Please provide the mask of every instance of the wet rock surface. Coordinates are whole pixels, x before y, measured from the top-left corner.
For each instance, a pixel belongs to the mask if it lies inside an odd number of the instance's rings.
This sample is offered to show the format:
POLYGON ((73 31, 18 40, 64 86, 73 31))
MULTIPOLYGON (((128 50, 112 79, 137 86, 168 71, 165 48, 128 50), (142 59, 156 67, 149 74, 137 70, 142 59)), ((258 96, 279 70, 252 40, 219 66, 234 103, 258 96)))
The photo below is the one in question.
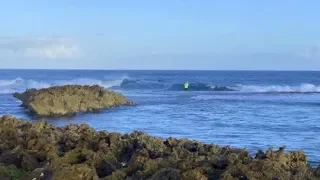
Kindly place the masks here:
POLYGON ((135 103, 129 100, 121 94, 106 90, 104 88, 97 85, 91 86, 67 85, 65 86, 57 86, 38 90, 32 89, 27 90, 23 93, 14 93, 13 96, 18 99, 22 101, 22 106, 29 110, 31 115, 42 116, 71 116, 79 112, 100 112, 101 110, 121 106, 134 105, 135 103))
POLYGON ((301 151, 285 153, 283 147, 275 151, 271 149, 265 152, 259 151, 255 157, 250 157, 247 150, 236 149, 197 142, 184 139, 179 140, 174 138, 164 139, 155 138, 136 131, 129 134, 109 133, 105 131, 96 131, 86 125, 69 125, 63 128, 57 128, 44 122, 38 123, 28 123, 10 116, 3 116, 0 120, 0 179, 24 179, 77 180, 138 180, 142 179, 155 180, 169 179, 174 180, 205 180, 209 179, 244 180, 248 179, 252 180, 277 179, 281 180, 294 179, 300 180, 305 179, 313 180, 320 179, 320 173, 309 166, 306 155, 301 151))

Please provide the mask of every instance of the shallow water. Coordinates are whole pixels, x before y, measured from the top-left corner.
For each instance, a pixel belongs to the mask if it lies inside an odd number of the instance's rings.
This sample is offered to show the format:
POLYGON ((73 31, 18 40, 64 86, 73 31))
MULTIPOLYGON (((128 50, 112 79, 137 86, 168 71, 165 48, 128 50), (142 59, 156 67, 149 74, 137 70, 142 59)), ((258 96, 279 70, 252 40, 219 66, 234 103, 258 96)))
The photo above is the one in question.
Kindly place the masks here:
POLYGON ((136 107, 123 107, 97 114, 81 114, 73 118, 47 119, 51 124, 58 126, 86 123, 98 130, 106 130, 112 132, 130 133, 134 130, 144 131, 151 135, 165 138, 170 137, 184 138, 222 145, 231 145, 232 147, 245 148, 253 153, 260 149, 266 150, 270 147, 277 148, 281 146, 286 146, 288 150, 304 150, 307 154, 312 165, 320 164, 320 125, 319 121, 320 95, 320 72, 279 72, 227 71, 69 71, 47 70, 0 70, 0 115, 10 114, 34 122, 39 121, 31 118, 26 115, 23 108, 19 107, 20 102, 11 96, 11 92, 21 92, 28 88, 41 88, 55 85, 76 84, 97 84, 122 93, 137 103, 136 107), (190 81, 190 91, 184 93, 183 86, 184 81, 190 81))

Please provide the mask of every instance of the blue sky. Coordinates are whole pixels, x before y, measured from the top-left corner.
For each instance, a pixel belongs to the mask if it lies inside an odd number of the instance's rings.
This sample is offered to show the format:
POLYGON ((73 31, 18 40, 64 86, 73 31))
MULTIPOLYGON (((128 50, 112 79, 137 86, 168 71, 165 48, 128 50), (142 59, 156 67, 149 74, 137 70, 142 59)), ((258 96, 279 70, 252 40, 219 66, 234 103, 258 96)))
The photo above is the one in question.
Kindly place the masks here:
POLYGON ((50 68, 59 69, 64 68, 79 69, 191 69, 266 70, 320 70, 320 13, 318 9, 320 5, 320 1, 268 0, 255 1, 251 0, 229 0, 224 1, 206 0, 153 0, 83 1, 41 0, 20 1, 16 0, 8 1, 0 0, 0 15, 1 19, 0 38, 0 53, 2 58, 1 63, 2 68, 50 68))

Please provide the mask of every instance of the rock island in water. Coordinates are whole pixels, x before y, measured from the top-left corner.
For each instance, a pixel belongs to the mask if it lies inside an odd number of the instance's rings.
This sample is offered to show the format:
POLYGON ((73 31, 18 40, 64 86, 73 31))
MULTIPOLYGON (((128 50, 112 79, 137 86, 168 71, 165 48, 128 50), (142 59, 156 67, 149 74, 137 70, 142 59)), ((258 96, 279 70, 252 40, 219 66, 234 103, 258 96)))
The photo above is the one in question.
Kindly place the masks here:
POLYGON ((22 101, 22 106, 29 110, 31 114, 38 116, 62 116, 73 115, 79 112, 98 112, 104 109, 127 105, 134 105, 135 103, 129 100, 121 94, 106 90, 104 88, 97 85, 91 86, 68 85, 64 86, 57 86, 48 88, 44 88, 39 90, 33 89, 29 89, 22 93, 14 93, 13 96, 18 99, 22 101))

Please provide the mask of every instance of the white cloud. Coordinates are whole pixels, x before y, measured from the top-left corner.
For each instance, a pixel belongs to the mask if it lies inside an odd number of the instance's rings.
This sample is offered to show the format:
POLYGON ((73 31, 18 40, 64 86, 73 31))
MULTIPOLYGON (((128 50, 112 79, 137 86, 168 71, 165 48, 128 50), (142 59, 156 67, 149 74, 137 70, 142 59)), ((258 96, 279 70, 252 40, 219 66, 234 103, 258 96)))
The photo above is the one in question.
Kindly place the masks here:
POLYGON ((28 58, 56 59, 67 59, 80 57, 84 53, 80 49, 78 44, 70 38, 62 37, 43 37, 27 38, 5 37, 0 37, 0 50, 4 50, 11 51, 20 56, 28 58))

